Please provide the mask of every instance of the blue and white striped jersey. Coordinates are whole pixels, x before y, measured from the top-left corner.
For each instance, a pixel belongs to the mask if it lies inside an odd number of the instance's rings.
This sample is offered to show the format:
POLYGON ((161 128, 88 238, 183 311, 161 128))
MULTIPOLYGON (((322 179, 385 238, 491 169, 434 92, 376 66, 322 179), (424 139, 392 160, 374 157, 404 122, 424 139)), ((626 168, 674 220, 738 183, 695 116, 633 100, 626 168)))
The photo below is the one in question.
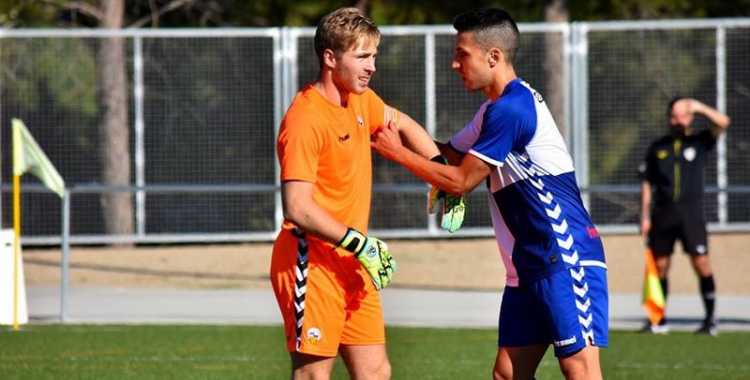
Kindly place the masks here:
POLYGON ((602 242, 581 199, 571 158, 549 110, 540 94, 519 78, 507 84, 499 100, 485 102, 470 122, 450 139, 450 144, 459 151, 473 155, 485 162, 496 167, 489 176, 489 196, 493 226, 506 270, 506 286, 516 286, 520 283, 528 283, 572 267, 592 265, 606 267, 602 242))

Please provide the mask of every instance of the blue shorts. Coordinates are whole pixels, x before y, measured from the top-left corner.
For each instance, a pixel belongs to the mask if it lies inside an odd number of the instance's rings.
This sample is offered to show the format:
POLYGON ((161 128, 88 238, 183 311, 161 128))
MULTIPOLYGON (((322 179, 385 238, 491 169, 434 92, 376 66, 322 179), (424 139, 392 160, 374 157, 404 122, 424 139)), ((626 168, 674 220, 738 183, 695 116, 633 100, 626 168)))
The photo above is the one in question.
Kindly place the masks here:
POLYGON ((598 266, 584 266, 562 271, 529 284, 525 284, 518 287, 505 287, 500 313, 498 345, 504 347, 518 347, 539 344, 553 344, 556 357, 571 355, 581 350, 588 344, 600 347, 608 347, 608 299, 606 269, 598 266))

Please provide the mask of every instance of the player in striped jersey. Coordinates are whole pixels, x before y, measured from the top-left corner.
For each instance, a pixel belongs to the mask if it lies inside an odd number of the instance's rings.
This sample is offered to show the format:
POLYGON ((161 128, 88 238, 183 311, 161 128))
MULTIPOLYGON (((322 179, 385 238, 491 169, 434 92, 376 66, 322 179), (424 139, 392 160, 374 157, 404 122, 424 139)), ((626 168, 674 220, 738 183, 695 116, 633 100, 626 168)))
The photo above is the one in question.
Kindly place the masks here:
POLYGON ((434 163, 404 148, 391 123, 377 133, 373 146, 380 154, 401 164, 417 176, 448 193, 463 196, 485 181, 489 187, 488 195, 495 235, 506 270, 506 283, 499 319, 498 349, 493 375, 495 379, 533 379, 537 368, 548 347, 552 345, 562 373, 569 379, 602 379, 598 348, 608 346, 608 299, 605 258, 602 242, 581 199, 571 158, 553 119, 541 95, 515 74, 514 61, 520 42, 520 36, 516 24, 506 11, 491 8, 467 12, 456 17, 453 24, 457 31, 452 68, 458 72, 466 88, 471 91, 481 91, 488 99, 464 128, 457 132, 442 149, 456 166, 447 166, 434 163))

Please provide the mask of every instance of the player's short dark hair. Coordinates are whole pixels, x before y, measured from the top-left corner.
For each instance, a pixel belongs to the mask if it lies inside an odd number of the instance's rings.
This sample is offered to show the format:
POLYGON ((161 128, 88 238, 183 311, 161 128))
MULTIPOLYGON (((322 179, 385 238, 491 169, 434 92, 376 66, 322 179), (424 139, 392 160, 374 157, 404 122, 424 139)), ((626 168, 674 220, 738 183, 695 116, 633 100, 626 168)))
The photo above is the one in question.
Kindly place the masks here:
POLYGON ((480 8, 460 14, 454 18, 453 26, 459 33, 466 32, 473 33, 476 41, 481 47, 488 50, 495 46, 502 51, 508 63, 513 64, 518 50, 520 46, 520 34, 516 23, 507 11, 499 8, 480 8))

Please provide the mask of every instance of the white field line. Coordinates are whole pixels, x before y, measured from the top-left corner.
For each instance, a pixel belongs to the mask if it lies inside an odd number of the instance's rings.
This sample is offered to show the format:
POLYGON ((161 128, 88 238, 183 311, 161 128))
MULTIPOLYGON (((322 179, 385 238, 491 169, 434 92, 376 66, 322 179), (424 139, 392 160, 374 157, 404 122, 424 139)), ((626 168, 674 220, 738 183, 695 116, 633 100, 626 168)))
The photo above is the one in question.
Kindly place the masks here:
MULTIPOLYGON (((666 370, 670 369, 712 371, 746 372, 750 372, 750 364, 727 365, 711 364, 701 364, 697 365, 686 363, 670 364, 664 363, 621 362, 614 366, 617 368, 644 369, 662 369, 666 370)), ((557 363, 554 361, 543 361, 539 366, 552 367, 557 367, 557 363)))

